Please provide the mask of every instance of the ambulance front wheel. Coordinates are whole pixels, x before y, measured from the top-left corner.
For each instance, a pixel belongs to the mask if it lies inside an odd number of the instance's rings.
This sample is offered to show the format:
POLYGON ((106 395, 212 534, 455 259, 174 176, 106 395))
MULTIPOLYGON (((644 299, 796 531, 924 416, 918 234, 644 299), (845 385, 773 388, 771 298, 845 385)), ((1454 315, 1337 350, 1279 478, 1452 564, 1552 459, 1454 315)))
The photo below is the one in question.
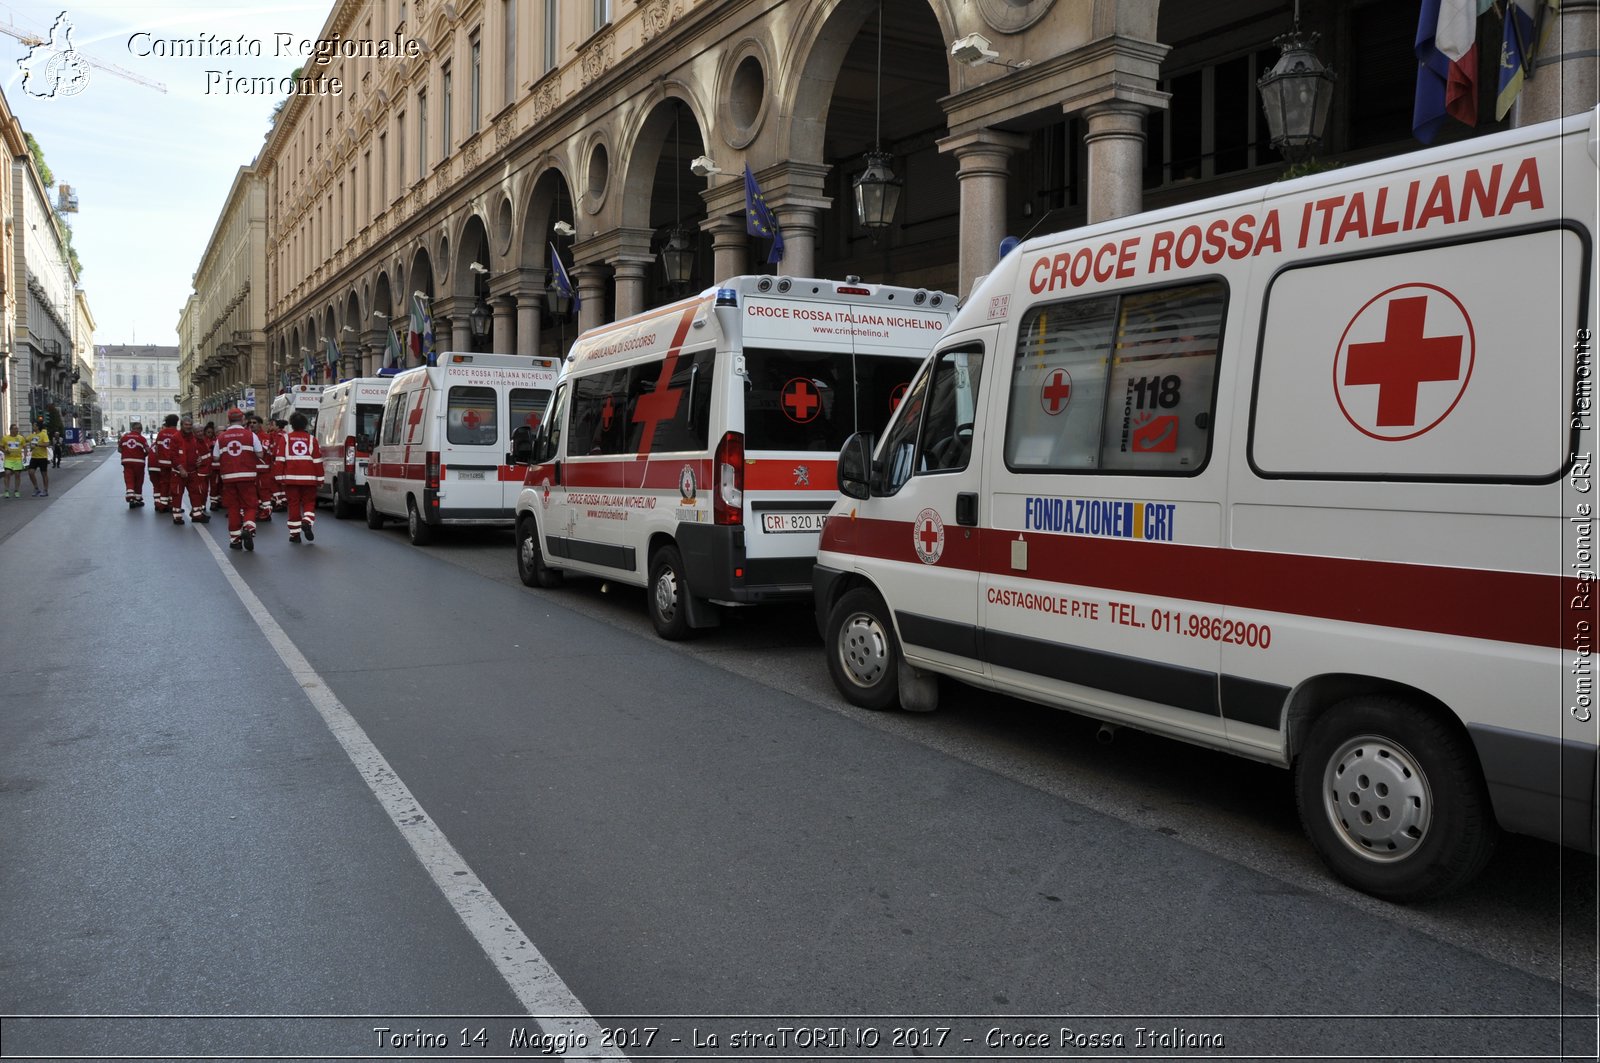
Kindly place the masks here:
POLYGON ((848 702, 875 711, 889 709, 897 703, 900 652, 888 610, 880 595, 870 588, 858 587, 844 594, 830 612, 825 636, 829 669, 836 686, 848 702))
POLYGON ((676 642, 688 638, 692 632, 689 622, 687 606, 688 588, 680 552, 675 545, 661 546, 652 556, 650 566, 650 581, 647 596, 650 617, 659 637, 676 642))
POLYGON ((1447 722, 1397 698, 1370 696, 1350 699, 1332 707, 1313 724, 1295 768, 1295 787, 1300 816, 1315 849, 1335 875, 1354 888, 1388 900, 1406 902, 1437 896, 1462 886, 1482 870, 1494 848, 1497 828, 1470 739, 1447 722))
POLYGON ((376 509, 372 499, 369 494, 366 504, 365 512, 366 514, 366 524, 369 529, 378 530, 382 528, 384 524, 384 517, 376 509))
POLYGON ((347 498, 344 487, 339 478, 335 477, 333 482, 332 499, 332 509, 335 519, 347 519, 353 515, 354 503, 347 498))
POLYGON ((549 589, 560 586, 563 581, 563 573, 548 566, 543 559, 536 522, 530 517, 525 517, 517 524, 517 566, 520 579, 524 586, 549 589))

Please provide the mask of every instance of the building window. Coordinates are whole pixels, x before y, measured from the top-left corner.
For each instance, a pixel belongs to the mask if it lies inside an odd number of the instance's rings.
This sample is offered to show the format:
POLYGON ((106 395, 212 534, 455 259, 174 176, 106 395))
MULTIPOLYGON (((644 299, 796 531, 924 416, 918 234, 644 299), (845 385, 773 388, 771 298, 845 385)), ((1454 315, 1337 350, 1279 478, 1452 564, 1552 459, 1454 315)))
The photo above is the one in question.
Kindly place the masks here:
POLYGON ((401 111, 397 116, 396 123, 396 171, 399 190, 403 191, 406 186, 405 182, 406 162, 406 147, 405 128, 407 115, 401 111))
POLYGON ((364 186, 365 209, 369 213, 373 213, 372 190, 372 173, 371 150, 367 149, 363 153, 363 169, 365 177, 364 186))
POLYGON ((504 103, 509 106, 517 97, 516 58, 517 54, 516 35, 516 12, 517 0, 502 0, 503 16, 504 49, 503 62, 504 66, 503 75, 504 103))
POLYGON ((441 77, 441 159, 448 156, 452 146, 453 79, 450 66, 447 62, 442 68, 441 77))
POLYGON ((1208 179, 1281 161, 1279 155, 1272 147, 1256 84, 1277 58, 1271 50, 1242 54, 1162 80, 1161 89, 1171 94, 1168 112, 1152 114, 1147 130, 1145 187, 1159 187, 1177 182, 1208 179))
POLYGON ((387 178, 387 133, 380 133, 378 139, 378 163, 380 207, 387 208, 389 201, 387 178))
POLYGON ((476 32, 470 37, 469 94, 469 133, 476 134, 481 127, 482 104, 481 57, 481 40, 476 32))
POLYGON ((547 72, 555 68, 557 64, 558 44, 558 19, 557 14, 558 0, 544 0, 542 73, 547 72))
POLYGON ((427 94, 425 89, 419 89, 417 94, 418 124, 418 144, 419 180, 426 177, 428 166, 428 133, 427 94))
POLYGON ((598 32, 610 22, 611 12, 610 0, 592 0, 593 31, 598 32))

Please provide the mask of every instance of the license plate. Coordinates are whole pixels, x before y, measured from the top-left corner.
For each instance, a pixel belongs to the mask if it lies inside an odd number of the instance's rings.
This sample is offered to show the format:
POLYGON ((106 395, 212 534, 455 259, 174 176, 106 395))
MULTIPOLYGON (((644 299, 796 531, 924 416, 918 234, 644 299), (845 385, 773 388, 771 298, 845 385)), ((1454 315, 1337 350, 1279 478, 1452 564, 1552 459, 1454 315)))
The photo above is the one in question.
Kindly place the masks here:
POLYGON ((771 533, 812 532, 820 532, 826 517, 826 513, 763 513, 762 518, 764 531, 771 533))
POLYGON ((485 480, 487 475, 485 470, 461 470, 459 471, 453 471, 451 478, 461 480, 475 480, 480 481, 485 480))

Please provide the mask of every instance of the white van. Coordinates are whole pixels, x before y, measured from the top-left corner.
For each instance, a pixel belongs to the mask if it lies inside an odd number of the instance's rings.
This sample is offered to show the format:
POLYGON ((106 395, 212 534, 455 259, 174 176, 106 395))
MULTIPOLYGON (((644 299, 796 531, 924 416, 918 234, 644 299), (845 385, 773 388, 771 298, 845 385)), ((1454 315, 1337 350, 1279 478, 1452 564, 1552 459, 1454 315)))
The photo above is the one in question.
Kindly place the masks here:
POLYGON ((305 415, 308 421, 307 431, 316 434, 321 394, 325 389, 324 385, 301 385, 292 386, 275 397, 270 407, 268 419, 274 422, 281 421, 287 422, 292 413, 299 412, 305 415))
POLYGON ((350 379, 325 388, 321 394, 315 430, 323 456, 324 474, 316 496, 331 503, 336 518, 343 519, 363 509, 367 491, 367 468, 376 440, 383 407, 393 376, 350 379))
POLYGON ((718 605, 808 598, 820 524, 836 497, 834 468, 839 446, 853 431, 877 431, 887 420, 925 354, 953 316, 954 299, 943 293, 847 281, 741 276, 687 299, 586 332, 575 342, 517 503, 518 568, 524 584, 552 586, 565 570, 648 587, 649 612, 659 634, 671 640, 719 623, 718 605))
POLYGON ((1464 883, 1486 863, 1497 827, 1595 850, 1596 810, 1594 431, 1596 112, 1032 240, 1015 249, 976 288, 935 348, 874 454, 863 438, 846 442, 838 469, 844 498, 826 521, 815 576, 816 608, 835 684, 856 705, 933 708, 939 675, 1293 769, 1301 817, 1320 856, 1347 884, 1392 899, 1422 898, 1464 883))
POLYGON ((377 444, 367 468, 367 524, 379 529, 386 518, 405 519, 412 544, 426 545, 440 525, 512 525, 516 494, 522 487, 523 469, 514 466, 511 450, 516 439, 532 439, 558 375, 558 361, 506 354, 446 352, 437 356, 437 365, 417 367, 394 375, 386 397, 377 444))

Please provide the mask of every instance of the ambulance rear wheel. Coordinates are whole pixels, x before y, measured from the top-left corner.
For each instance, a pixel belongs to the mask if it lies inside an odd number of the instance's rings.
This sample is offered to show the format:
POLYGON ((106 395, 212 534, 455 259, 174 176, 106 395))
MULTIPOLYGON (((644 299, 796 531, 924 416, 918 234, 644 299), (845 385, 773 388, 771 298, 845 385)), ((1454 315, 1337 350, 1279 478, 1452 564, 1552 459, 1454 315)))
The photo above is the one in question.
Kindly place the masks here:
POLYGON ((1300 816, 1315 849, 1333 873, 1351 887, 1391 901, 1406 902, 1438 896, 1462 886, 1480 872, 1493 852, 1497 827, 1471 742, 1458 728, 1399 699, 1371 696, 1350 699, 1331 708, 1313 724, 1295 768, 1295 787, 1300 816))
POLYGON ((421 547, 430 544, 434 537, 434 529, 424 521, 422 514, 414 499, 407 499, 407 527, 409 540, 413 545, 421 547))
POLYGON ((355 505, 347 499, 344 489, 338 478, 333 481, 332 502, 332 509, 335 519, 346 519, 353 515, 355 505))
POLYGON ((536 521, 525 516, 517 525, 517 566, 520 579, 524 586, 548 589, 560 586, 563 581, 563 573, 548 566, 543 559, 536 521))
POLYGON ((667 640, 676 641, 688 638, 691 633, 687 611, 688 587, 679 550, 674 545, 664 545, 652 555, 647 599, 650 618, 659 636, 667 640))
POLYGON ((858 587, 846 593, 830 611, 825 637, 829 670, 835 684, 846 700, 860 707, 876 710, 890 709, 898 702, 898 679, 900 652, 889 613, 880 595, 870 588, 858 587))
POLYGON ((370 495, 366 503, 366 524, 369 529, 378 530, 382 528, 384 524, 384 517, 376 509, 370 495))

